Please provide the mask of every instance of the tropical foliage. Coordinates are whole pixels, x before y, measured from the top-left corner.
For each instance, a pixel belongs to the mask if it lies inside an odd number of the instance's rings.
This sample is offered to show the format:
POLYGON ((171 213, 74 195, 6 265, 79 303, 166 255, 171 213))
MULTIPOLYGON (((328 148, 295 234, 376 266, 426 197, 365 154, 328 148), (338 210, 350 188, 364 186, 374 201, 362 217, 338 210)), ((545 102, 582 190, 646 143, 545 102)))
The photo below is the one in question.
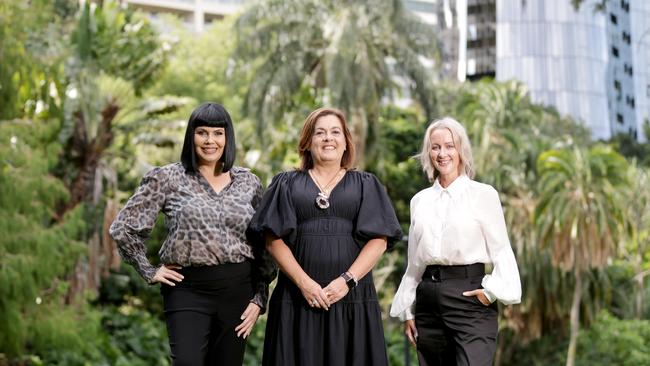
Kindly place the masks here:
MULTIPOLYGON (((186 118, 197 103, 212 99, 224 104, 235 120, 239 164, 252 168, 266 183, 276 172, 297 167, 296 143, 301 121, 316 105, 328 104, 347 110, 368 169, 378 175, 388 189, 404 231, 408 231, 410 197, 429 184, 412 156, 418 152, 426 125, 433 117, 450 115, 465 124, 473 144, 479 180, 491 184, 500 192, 511 240, 519 264, 524 290, 523 304, 501 308, 500 332, 496 364, 648 364, 650 302, 647 277, 650 272, 650 206, 648 146, 619 135, 610 142, 593 143, 586 128, 552 109, 532 103, 525 86, 516 82, 498 83, 488 79, 466 85, 437 79, 436 30, 415 21, 398 0, 346 1, 272 0, 256 3, 242 14, 216 23, 199 35, 188 33, 178 20, 168 19, 171 31, 160 35, 143 15, 120 8, 115 1, 25 1, 10 0, 0 3, 0 277, 0 364, 59 365, 169 365, 166 333, 157 287, 146 285, 132 268, 121 263, 105 229, 148 168, 177 160, 186 118)), ((404 269, 406 245, 400 245, 383 257, 375 272, 381 306, 386 313, 404 269)), ((385 318, 385 333, 391 365, 416 364, 414 350, 406 344, 399 321, 385 318)), ((249 338, 245 364, 259 365, 265 321, 263 317, 249 338)), ((165 234, 161 219, 147 245, 152 262, 165 234)))
POLYGON ((618 248, 619 238, 618 232, 624 223, 623 209, 621 196, 626 184, 626 163, 623 157, 607 148, 596 146, 588 150, 575 147, 562 150, 550 150, 542 153, 538 159, 538 168, 540 175, 540 199, 535 211, 535 222, 540 233, 540 241, 550 246, 551 262, 563 270, 572 272, 574 279, 574 289, 570 315, 570 339, 566 365, 574 365, 580 321, 580 308, 583 297, 583 274, 591 268, 604 266, 618 248))
POLYGON ((236 23, 238 41, 234 59, 242 72, 253 75, 246 97, 245 111, 256 119, 260 133, 284 121, 292 111, 299 111, 299 117, 318 104, 328 104, 345 111, 349 118, 358 152, 360 167, 374 153, 373 146, 365 146, 378 138, 377 123, 383 99, 387 97, 397 97, 401 90, 408 91, 420 101, 426 116, 432 115, 435 101, 431 80, 432 73, 426 62, 433 64, 437 56, 434 30, 405 9, 402 0, 376 0, 357 2, 334 0, 273 0, 256 3, 241 15, 236 23), (306 105, 300 103, 305 93, 310 102, 306 105))

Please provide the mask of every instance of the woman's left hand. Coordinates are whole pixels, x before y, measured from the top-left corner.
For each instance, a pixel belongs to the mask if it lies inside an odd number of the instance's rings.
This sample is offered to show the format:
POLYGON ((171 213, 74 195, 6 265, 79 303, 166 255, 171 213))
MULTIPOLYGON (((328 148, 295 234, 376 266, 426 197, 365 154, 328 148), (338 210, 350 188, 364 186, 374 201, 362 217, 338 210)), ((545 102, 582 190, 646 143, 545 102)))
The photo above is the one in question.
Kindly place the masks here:
POLYGON ((332 281, 323 289, 327 295, 330 302, 332 304, 338 301, 344 297, 350 291, 345 281, 342 277, 338 277, 332 281))
POLYGON ((241 316, 242 323, 238 325, 235 329, 238 337, 244 336, 243 337, 245 340, 251 332, 255 323, 258 318, 261 311, 260 306, 251 302, 247 307, 241 316))
POLYGON ((476 296, 479 301, 485 306, 489 306, 491 303, 487 298, 484 293, 483 289, 475 289, 475 290, 463 292, 463 295, 468 297, 475 296, 476 296))

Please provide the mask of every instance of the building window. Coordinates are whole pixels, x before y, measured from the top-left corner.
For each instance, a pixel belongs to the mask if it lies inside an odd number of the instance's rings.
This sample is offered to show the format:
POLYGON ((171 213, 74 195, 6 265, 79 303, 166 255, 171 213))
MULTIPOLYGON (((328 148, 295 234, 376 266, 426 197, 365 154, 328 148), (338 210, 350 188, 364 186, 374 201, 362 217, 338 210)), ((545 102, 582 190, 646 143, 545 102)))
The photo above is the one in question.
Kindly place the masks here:
POLYGON ((619 113, 617 113, 616 118, 616 119, 619 124, 623 124, 624 122, 623 115, 619 113))
POLYGON ((468 58, 466 67, 467 67, 466 71, 467 75, 472 75, 476 74, 477 70, 476 65, 477 64, 476 59, 469 59, 468 58))
POLYGON ((610 19, 613 24, 617 24, 617 19, 616 15, 615 15, 612 13, 610 13, 610 19))
POLYGON ((635 101, 634 97, 626 96, 626 104, 629 106, 633 109, 635 108, 635 101))
POLYGON ((476 24, 469 24, 467 29, 468 31, 468 37, 466 37, 470 40, 475 40, 478 38, 478 34, 483 33, 481 32, 477 32, 477 28, 476 24))
POLYGON ((631 35, 628 33, 624 31, 622 33, 622 37, 623 41, 629 45, 630 43, 631 45, 631 35))
POLYGON ((621 89, 621 84, 619 80, 614 80, 614 88, 618 91, 622 90, 621 89))
POLYGON ((629 13, 629 1, 623 0, 621 0, 621 8, 625 11, 629 13))
POLYGON ((617 58, 619 57, 619 51, 617 47, 612 47, 611 50, 613 56, 617 58))
POLYGON ((633 74, 633 68, 632 66, 625 63, 624 66, 624 73, 628 74, 630 76, 634 75, 633 74))

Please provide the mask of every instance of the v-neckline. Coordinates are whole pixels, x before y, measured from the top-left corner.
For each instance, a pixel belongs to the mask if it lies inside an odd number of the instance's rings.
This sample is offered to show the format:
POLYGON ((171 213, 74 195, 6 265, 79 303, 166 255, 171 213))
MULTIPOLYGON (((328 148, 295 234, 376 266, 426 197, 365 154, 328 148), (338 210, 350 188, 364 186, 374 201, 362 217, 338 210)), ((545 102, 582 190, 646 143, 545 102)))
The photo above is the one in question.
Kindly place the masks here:
POLYGON ((234 175, 233 175, 231 170, 227 172, 229 174, 230 180, 222 189, 218 191, 213 187, 205 176, 199 171, 197 171, 197 175, 198 174, 200 178, 199 178, 206 189, 212 194, 219 196, 231 186, 234 180, 234 175))
MULTIPOLYGON (((346 168, 344 173, 337 183, 333 186, 329 193, 328 198, 332 196, 334 192, 345 178, 346 178, 348 171, 346 168)), ((305 172, 309 180, 316 189, 318 192, 322 192, 319 186, 316 182, 315 180, 309 172, 309 170, 305 171, 305 172)))

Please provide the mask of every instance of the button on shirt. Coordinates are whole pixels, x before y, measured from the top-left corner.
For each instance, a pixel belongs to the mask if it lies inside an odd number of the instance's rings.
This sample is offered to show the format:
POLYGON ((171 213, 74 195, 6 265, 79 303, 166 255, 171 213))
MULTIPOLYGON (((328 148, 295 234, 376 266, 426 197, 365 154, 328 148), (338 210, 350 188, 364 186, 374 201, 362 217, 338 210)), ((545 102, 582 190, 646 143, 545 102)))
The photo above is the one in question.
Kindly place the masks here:
POLYGON ((478 263, 493 264, 493 270, 483 278, 482 283, 486 297, 492 302, 497 299, 506 304, 520 303, 521 297, 521 287, 519 274, 515 258, 508 237, 503 212, 497 191, 489 185, 474 181, 462 174, 446 188, 442 187, 437 179, 431 188, 423 189, 413 197, 410 204, 411 222, 408 243, 408 265, 392 304, 390 315, 405 320, 414 318, 413 312, 416 290, 427 265, 464 265, 478 263))

